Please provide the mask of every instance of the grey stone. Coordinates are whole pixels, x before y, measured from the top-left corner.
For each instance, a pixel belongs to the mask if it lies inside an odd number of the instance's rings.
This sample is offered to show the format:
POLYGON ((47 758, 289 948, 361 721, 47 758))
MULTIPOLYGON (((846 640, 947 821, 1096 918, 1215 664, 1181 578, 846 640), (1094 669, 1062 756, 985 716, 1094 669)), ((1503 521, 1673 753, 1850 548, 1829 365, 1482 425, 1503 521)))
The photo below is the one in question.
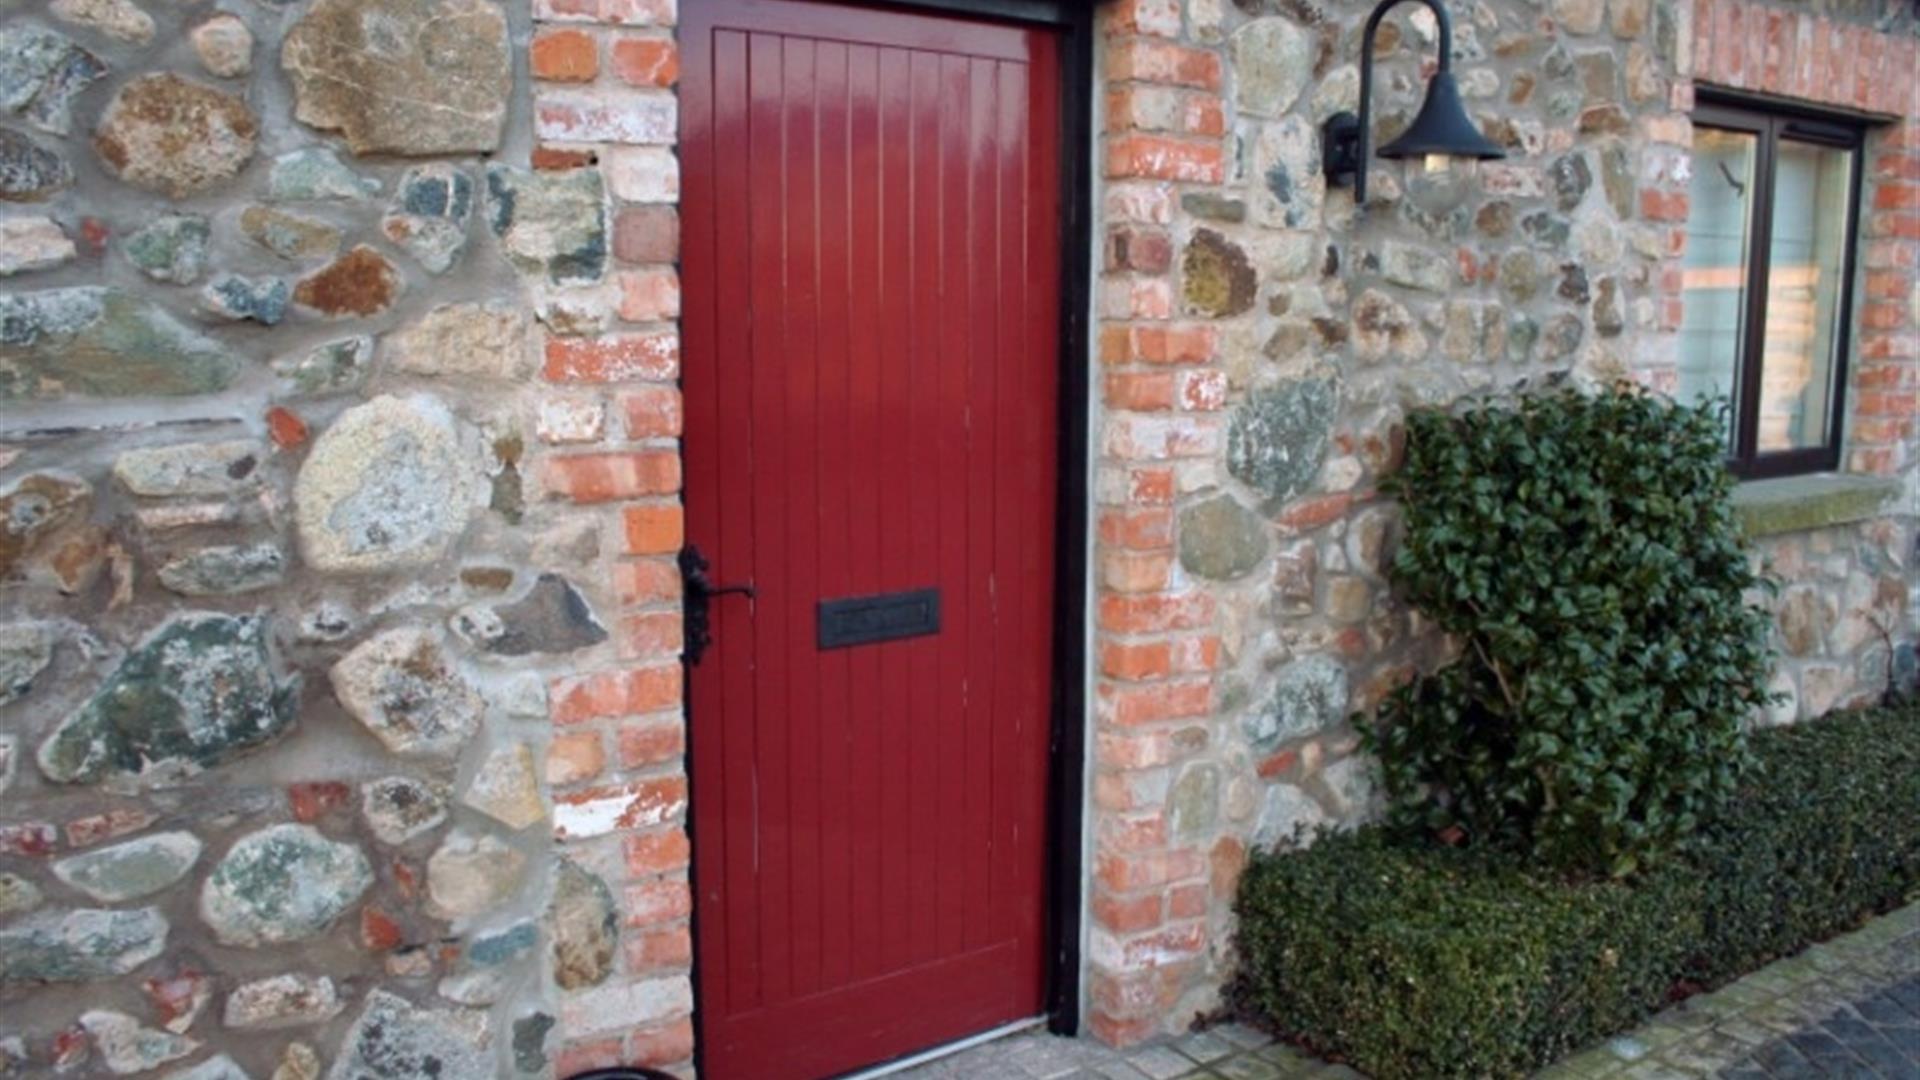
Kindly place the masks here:
POLYGON ((0 295, 0 400, 61 398, 72 395, 105 397, 194 395, 218 392, 231 384, 240 372, 240 359, 223 345, 188 328, 148 300, 110 288, 78 287, 0 295))
POLYGON ((519 830, 546 819, 546 810, 540 796, 540 786, 531 749, 523 743, 497 747, 482 760, 462 797, 463 804, 492 818, 511 830, 519 830))
POLYGON ((33 680, 50 665, 57 636, 52 625, 44 623, 23 622, 0 625, 0 707, 21 698, 32 689, 33 680))
POLYGON ((567 654, 607 640, 607 632, 586 601, 570 581, 558 574, 542 574, 524 597, 512 603, 491 608, 490 618, 461 621, 468 626, 487 628, 477 631, 470 629, 479 645, 495 655, 567 654))
MULTIPOLYGON (((474 966, 488 967, 516 964, 540 942, 540 931, 532 921, 525 921, 513 925, 502 931, 475 935, 466 952, 466 961, 474 966)), ((565 870, 556 869, 556 889, 565 870)))
POLYGON ((75 245, 58 223, 47 217, 20 217, 16 218, 0 218, 0 277, 56 268, 73 260, 77 253, 75 245))
POLYGON ((1624 330, 1625 322, 1621 302, 1618 279, 1607 275, 1595 282, 1595 292, 1592 304, 1592 320, 1595 333, 1602 337, 1616 337, 1624 330))
POLYGON ((0 983, 77 982, 113 978, 127 973, 161 954, 165 947, 169 929, 167 921, 154 907, 124 910, 70 909, 45 911, 0 928, 0 983))
POLYGON ((130 0, 52 0, 47 9, 55 18, 90 29, 106 36, 137 45, 145 45, 152 41, 156 27, 153 18, 130 0))
POLYGON ((289 286, 284 279, 271 277, 251 278, 235 274, 221 274, 208 283, 201 292, 198 310, 215 319, 231 322, 251 321, 270 326, 276 325, 284 319, 290 296, 289 286))
POLYGON ((487 1013, 476 1010, 431 1010, 420 1008, 383 989, 369 991, 365 1007, 347 1034, 327 1080, 416 1080, 423 1077, 457 1078, 494 1076, 496 1068, 487 1013))
POLYGON ((1184 192, 1181 197, 1181 207, 1187 213, 1197 218, 1235 224, 1242 222, 1246 219, 1247 209, 1244 201, 1208 192, 1184 192))
POLYGON ((242 232, 251 240, 284 259, 295 261, 333 256, 338 250, 342 236, 341 231, 327 222, 268 206, 254 205, 243 210, 239 219, 242 232))
POLYGON ((1521 304, 1533 298, 1538 292, 1542 282, 1544 271, 1539 259, 1533 254, 1523 251, 1511 251, 1500 260, 1498 275, 1499 285, 1503 295, 1510 303, 1521 304))
POLYGON ((270 1080, 320 1080, 323 1068, 322 1061, 317 1051, 305 1043, 294 1041, 285 1047, 270 1080))
POLYGON ((1245 251, 1238 245, 1211 229, 1202 228, 1195 231, 1183 254, 1181 268, 1182 295, 1187 311, 1211 317, 1222 317, 1240 314, 1250 310, 1256 297, 1258 286, 1257 277, 1245 251))
POLYGON ((363 244, 354 247, 329 263, 300 279, 293 289, 292 301, 306 311, 323 318, 363 318, 378 314, 390 308, 405 289, 404 279, 392 262, 378 250, 363 244))
POLYGON ((1233 413, 1228 430, 1227 467, 1233 476, 1264 496, 1270 509, 1306 490, 1314 481, 1324 461, 1338 402, 1337 385, 1329 378, 1303 378, 1254 391, 1233 413))
POLYGON ((1452 289, 1454 282, 1454 265, 1450 258, 1427 248, 1404 243, 1390 242, 1383 246, 1379 256, 1380 272, 1387 281, 1411 289, 1444 294, 1452 289))
POLYGON ((371 336, 361 335, 333 341, 275 360, 272 365, 274 372, 283 379, 289 392, 299 396, 321 396, 355 391, 362 387, 371 373, 375 345, 371 336))
POLYGON ((168 560, 159 567, 156 577, 163 586, 177 593, 190 596, 229 595, 254 591, 276 585, 284 578, 287 557, 278 544, 269 541, 246 545, 221 545, 197 549, 168 560))
POLYGON ((1554 191, 1556 204, 1561 211, 1570 211, 1577 207, 1591 186, 1593 178, 1591 169, 1583 153, 1573 152, 1557 159, 1548 167, 1548 178, 1554 191))
POLYGON ((1305 117, 1293 115, 1278 123, 1262 125, 1252 145, 1252 170, 1259 183, 1253 188, 1256 219, 1260 224, 1287 229, 1308 229, 1317 225, 1325 194, 1325 178, 1321 165, 1319 132, 1305 117))
POLYGON ((1562 299, 1575 303, 1585 303, 1590 299, 1591 291, 1588 276, 1584 267, 1577 263, 1570 262, 1561 265, 1559 282, 1556 288, 1556 294, 1562 299))
POLYGON ((33 910, 43 902, 42 891, 29 880, 13 873, 0 872, 0 918, 7 918, 33 910))
POLYGON ((1388 360, 1409 361, 1423 358, 1427 349, 1427 341, 1410 312, 1404 305, 1377 289, 1368 289, 1361 294, 1353 307, 1351 334, 1355 356, 1364 362, 1380 362, 1388 360))
POLYGON ((220 1053, 184 1069, 169 1073, 161 1080, 251 1080, 250 1076, 227 1054, 220 1053))
POLYGON ((280 201, 356 200, 378 193, 381 185, 377 180, 361 177, 339 159, 332 149, 324 147, 310 147, 280 155, 275 159, 269 172, 268 197, 280 201))
POLYGON ((1539 326, 1537 322, 1523 313, 1516 313, 1509 318, 1507 329, 1507 360, 1516 363, 1526 363, 1532 359, 1534 348, 1539 336, 1539 326))
POLYGON ((251 72, 254 37, 244 21, 233 15, 224 13, 213 16, 195 27, 190 34, 191 43, 204 70, 218 78, 237 78, 251 72))
POLYGON ((516 305, 463 303, 438 306, 386 338, 385 350, 390 368, 401 373, 431 376, 454 376, 519 381, 531 376, 535 363, 529 348, 527 316, 516 305))
POLYGON ((1282 743, 1318 734, 1345 722, 1349 700, 1348 676, 1339 661, 1323 655, 1310 655, 1289 663, 1275 674, 1272 697, 1261 711, 1248 715, 1243 722, 1243 731, 1258 750, 1269 750, 1282 743))
POLYGON ((382 153, 419 156, 493 150, 500 144, 512 82, 507 20, 498 5, 481 0, 419 0, 401 5, 382 0, 316 0, 284 38, 280 61, 295 93, 295 118, 309 125, 343 134, 355 155, 382 153))
POLYGON ((1331 823, 1324 808, 1296 785, 1284 783, 1273 783, 1268 786, 1252 841, 1255 849, 1270 849, 1300 841, 1310 841, 1314 831, 1331 823))
POLYGON ((68 783, 127 777, 149 784, 171 781, 223 763, 282 736, 296 720, 300 676, 276 679, 263 618, 189 612, 176 615, 133 651, 84 706, 60 724, 39 748, 39 767, 52 781, 68 783))
POLYGON ((151 279, 176 284, 189 284, 199 279, 207 268, 210 227, 208 219, 201 215, 170 213, 160 216, 128 235, 123 249, 129 261, 151 279))
POLYGON ((1631 155, 1624 144, 1615 141, 1609 143, 1602 149, 1600 157, 1602 186, 1609 205, 1617 217, 1624 221, 1632 218, 1637 190, 1631 155))
POLYGON ((1561 314, 1550 319, 1543 328, 1539 344, 1539 358, 1550 363, 1570 358, 1578 348, 1584 336, 1585 330, 1583 321, 1577 316, 1569 314, 1561 314))
POLYGON ((603 184, 599 169, 581 169, 558 172, 525 170, 495 163, 487 168, 490 226, 509 262, 525 274, 542 275, 552 284, 585 284, 601 280, 607 263, 608 241, 603 184))
POLYGON ((1241 112, 1251 116, 1280 117, 1290 109, 1313 74, 1314 37, 1292 17, 1273 17, 1254 20, 1236 31, 1231 40, 1231 63, 1237 77, 1237 105, 1241 112))
POLYGON ((554 871, 554 891, 544 916, 551 945, 553 976, 563 990, 575 990, 600 985, 612 971, 618 938, 618 916, 612 892, 602 879, 569 859, 561 858, 554 871))
POLYGON ((1221 494, 1184 508, 1179 515, 1179 555, 1182 566, 1191 573, 1214 580, 1230 580, 1241 577, 1256 567, 1266 556, 1269 544, 1266 524, 1229 495, 1221 494))
POLYGON ((145 497, 227 497, 250 491, 260 484, 259 466, 266 456, 265 446, 253 440, 230 440, 218 442, 188 443, 123 452, 114 462, 113 474, 117 482, 132 494, 145 497))
POLYGON ((443 824, 448 816, 446 793, 440 786, 409 777, 391 776, 372 781, 362 786, 362 813, 371 832, 384 844, 398 846, 443 824))
POLYGON ((476 464, 462 451, 453 418, 439 402, 425 396, 406 399, 384 396, 348 410, 317 438, 294 486, 295 515, 306 562, 322 571, 382 571, 422 565, 441 558, 467 526, 483 489, 476 464))
POLYGON ((1376 765, 1369 759, 1358 756, 1350 756, 1325 767, 1319 777, 1330 793, 1335 812, 1350 821, 1372 816, 1379 809, 1380 795, 1376 765))
POLYGON ((427 888, 430 912, 441 918, 458 919, 481 915, 503 906, 518 891, 526 869, 526 855, 493 836, 456 831, 443 841, 427 862, 427 888))
POLYGON ((284 1029, 323 1023, 337 1015, 344 1007, 332 980, 326 976, 286 973, 241 984, 230 991, 225 1001, 223 1021, 228 1028, 251 1031, 284 1029))
POLYGON ((113 1010, 90 1010, 81 1014, 79 1022, 92 1039, 103 1063, 113 1074, 124 1075, 147 1071, 194 1053, 200 1046, 198 1041, 175 1033, 144 1027, 133 1017, 113 1010))
POLYGON ((1167 801, 1168 827, 1176 841, 1191 841, 1204 835, 1212 829, 1218 820, 1221 785, 1220 768, 1207 762, 1186 765, 1173 785, 1167 801))
POLYGON ((141 75, 122 86, 102 117, 94 139, 95 150, 112 173, 129 184, 178 198, 202 193, 233 179, 253 156, 259 130, 258 120, 241 97, 169 73, 141 75))
POLYGON ((321 935, 358 900, 374 880, 367 858, 354 845, 330 841, 310 825, 278 824, 253 832, 236 842, 207 878, 200 897, 200 916, 223 945, 253 947, 304 940, 321 935))
POLYGON ((73 183, 74 175, 66 159, 55 152, 42 148, 28 136, 0 127, 0 202, 28 202, 44 200, 73 183))
POLYGON ((535 1012, 515 1019, 512 1029, 512 1043, 514 1067, 523 1073, 542 1074, 548 1066, 548 1056, 546 1050, 547 1036, 556 1024, 555 1018, 546 1012, 535 1012))
POLYGON ((80 478, 60 473, 41 471, 24 475, 0 492, 0 581, 12 578, 24 569, 30 557, 70 527, 84 522, 92 508, 92 487, 80 478))
POLYGON ((19 115, 43 131, 65 136, 71 129, 71 101, 86 87, 106 74, 108 66, 64 35, 57 32, 18 22, 0 28, 0 110, 19 115))
MULTIPOLYGON (((19 740, 16 735, 0 735, 0 795, 4 795, 12 785, 18 769, 17 764, 21 757, 19 740)), ((4 908, 6 903, 4 895, 0 895, 0 908, 4 908)), ((4 894, 4 888, 0 888, 0 894, 4 894)))
POLYGON ((454 758, 479 729, 485 703, 476 689, 459 673, 434 634, 417 628, 397 628, 375 636, 357 646, 331 668, 330 679, 339 702, 394 754, 442 760, 454 758))
POLYGON ((198 859, 202 849, 200 840, 188 832, 167 832, 145 836, 57 861, 52 866, 53 872, 62 882, 85 893, 97 902, 115 904, 142 898, 164 890, 182 879, 198 859))
POLYGON ((454 263, 465 246, 475 193, 472 177, 464 170, 451 164, 435 163, 410 169, 400 180, 395 200, 382 221, 382 232, 433 274, 445 273, 454 263))
POLYGON ((1552 249, 1563 249, 1571 236, 1571 223, 1565 218, 1547 211, 1542 210, 1530 213, 1521 220, 1521 228, 1535 245, 1552 249))

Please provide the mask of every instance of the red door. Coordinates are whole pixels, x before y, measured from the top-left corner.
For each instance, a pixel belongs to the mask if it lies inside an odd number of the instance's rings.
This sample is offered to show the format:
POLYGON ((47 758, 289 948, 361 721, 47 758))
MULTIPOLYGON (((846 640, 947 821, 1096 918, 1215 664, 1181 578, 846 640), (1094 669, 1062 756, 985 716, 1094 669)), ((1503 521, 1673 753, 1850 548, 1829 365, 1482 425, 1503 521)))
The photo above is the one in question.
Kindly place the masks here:
POLYGON ((687 541, 706 554, 716 584, 751 583, 756 593, 712 598, 713 645, 690 671, 699 1005, 704 1074, 722 1080, 831 1076, 1041 1012, 1058 354, 1057 58, 1049 33, 976 20, 782 0, 695 0, 682 6, 687 541))

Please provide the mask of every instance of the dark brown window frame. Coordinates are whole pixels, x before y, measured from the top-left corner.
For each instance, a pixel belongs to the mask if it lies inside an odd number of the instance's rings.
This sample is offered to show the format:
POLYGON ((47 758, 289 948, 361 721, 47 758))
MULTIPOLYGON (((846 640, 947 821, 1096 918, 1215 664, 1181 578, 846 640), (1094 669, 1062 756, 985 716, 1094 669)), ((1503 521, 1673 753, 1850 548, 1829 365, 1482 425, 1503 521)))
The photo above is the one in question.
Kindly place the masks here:
POLYGON ((1732 409, 1733 435, 1728 461, 1730 471, 1747 480, 1836 470, 1839 466, 1846 419, 1846 395, 1855 313, 1853 299, 1858 273, 1858 249, 1866 128, 1858 119, 1751 98, 1702 92, 1692 116, 1695 126, 1735 131, 1755 136, 1754 192, 1748 203, 1749 218, 1743 262, 1749 281, 1741 317, 1740 352, 1735 365, 1732 409), (1830 370, 1830 398, 1825 437, 1820 445, 1765 453, 1758 451, 1757 438, 1770 264, 1775 168, 1778 146, 1783 139, 1849 151, 1852 161, 1843 238, 1843 269, 1830 370))

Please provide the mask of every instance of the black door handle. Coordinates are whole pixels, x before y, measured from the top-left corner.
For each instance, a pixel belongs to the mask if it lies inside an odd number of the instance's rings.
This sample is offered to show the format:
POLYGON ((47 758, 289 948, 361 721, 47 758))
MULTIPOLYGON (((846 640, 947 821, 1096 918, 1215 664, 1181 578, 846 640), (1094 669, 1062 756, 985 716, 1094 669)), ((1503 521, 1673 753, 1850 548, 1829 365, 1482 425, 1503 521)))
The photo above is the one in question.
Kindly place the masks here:
POLYGON ((712 642, 709 608, 712 597, 730 594, 741 594, 751 598, 756 595, 753 584, 718 586, 707 576, 710 564, 695 545, 689 544, 679 552, 678 563, 683 578, 683 661, 690 666, 697 665, 712 642))

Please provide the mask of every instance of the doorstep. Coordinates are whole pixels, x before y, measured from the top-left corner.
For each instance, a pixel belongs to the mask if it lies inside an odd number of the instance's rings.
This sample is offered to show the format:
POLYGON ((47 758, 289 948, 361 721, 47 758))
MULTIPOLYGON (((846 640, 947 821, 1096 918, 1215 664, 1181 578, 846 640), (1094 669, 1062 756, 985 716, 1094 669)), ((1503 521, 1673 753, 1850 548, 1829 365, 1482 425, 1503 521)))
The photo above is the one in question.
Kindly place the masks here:
MULTIPOLYGON (((1536 1080, 1661 1080, 1702 1077, 1749 1080, 1826 1075, 1904 1080, 1920 1077, 1920 902, 1881 916, 1856 931, 1815 946, 1718 989, 1670 1007, 1635 1030, 1577 1054, 1537 1074, 1536 1080)), ((1365 1080, 1352 1069, 1319 1061, 1244 1025, 1232 1024, 1125 1050, 1033 1032, 1010 1035, 892 1075, 909 1080, 1365 1080)))

